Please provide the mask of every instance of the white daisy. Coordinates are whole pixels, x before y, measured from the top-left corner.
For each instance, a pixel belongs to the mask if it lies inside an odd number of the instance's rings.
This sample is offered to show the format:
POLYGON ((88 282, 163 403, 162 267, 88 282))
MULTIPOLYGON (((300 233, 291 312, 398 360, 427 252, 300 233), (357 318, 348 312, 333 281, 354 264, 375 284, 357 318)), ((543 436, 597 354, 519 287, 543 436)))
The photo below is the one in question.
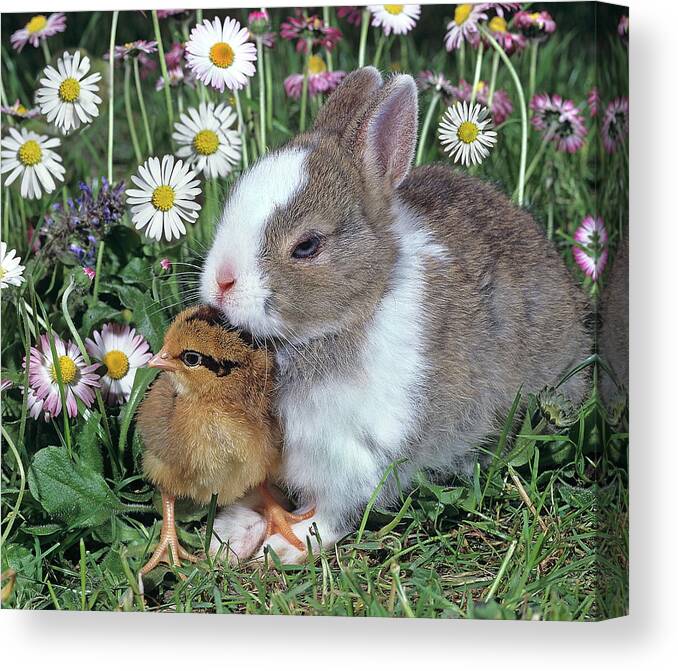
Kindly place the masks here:
POLYGON ((439 137, 444 148, 448 152, 455 162, 460 162, 464 165, 479 164, 489 155, 489 151, 497 140, 497 133, 492 128, 492 123, 489 110, 485 107, 478 104, 471 106, 464 102, 458 102, 453 106, 448 108, 439 126, 439 137))
POLYGON ((196 109, 191 107, 181 117, 181 121, 175 123, 175 131, 173 137, 179 145, 177 156, 187 159, 193 168, 204 173, 207 178, 224 177, 240 162, 242 141, 238 132, 230 128, 238 118, 230 106, 222 103, 215 107, 214 103, 203 103, 196 109))
POLYGON ((48 122, 53 123, 65 133, 77 128, 83 123, 88 123, 99 114, 97 105, 101 103, 101 98, 95 93, 100 89, 96 83, 101 79, 101 74, 96 72, 86 76, 90 69, 90 61, 88 57, 82 57, 78 50, 71 56, 67 51, 58 60, 57 69, 48 65, 44 70, 45 77, 39 81, 43 86, 37 90, 36 100, 42 114, 46 115, 48 122))
POLYGON ((7 254, 7 244, 4 242, 0 242, 0 289, 6 289, 9 285, 20 286, 24 280, 23 276, 24 266, 20 265, 21 258, 16 256, 16 250, 11 250, 7 254))
POLYGON ((22 174, 21 197, 30 199, 41 198, 43 188, 46 193, 51 193, 56 187, 54 178, 62 182, 65 170, 61 163, 61 158, 52 148, 60 146, 59 138, 52 138, 21 128, 20 132, 10 126, 8 135, 0 141, 0 174, 10 172, 4 183, 6 187, 10 185, 22 174))
POLYGON ((180 237, 187 232, 183 220, 193 223, 197 220, 201 205, 194 200, 201 192, 196 178, 197 173, 181 160, 176 161, 173 156, 167 155, 162 158, 150 157, 138 170, 138 175, 132 175, 131 179, 138 188, 126 190, 127 202, 131 207, 133 221, 137 229, 144 229, 147 237, 159 240, 164 236, 168 241, 180 237))
POLYGON ((371 5, 366 8, 372 13, 372 20, 371 25, 375 27, 381 26, 385 35, 389 36, 392 32, 397 35, 405 34, 412 30, 416 24, 421 12, 421 5, 393 5, 371 5))
POLYGON ((212 21, 206 20, 193 28, 186 46, 186 55, 187 63, 199 80, 223 92, 225 87, 235 91, 246 85, 249 77, 253 76, 256 70, 253 62, 257 59, 255 43, 249 41, 249 30, 234 19, 226 18, 222 26, 221 19, 217 17, 212 21))
POLYGON ((103 364, 106 368, 106 372, 102 374, 101 383, 104 399, 111 404, 122 404, 129 399, 137 369, 146 365, 152 355, 149 344, 142 335, 136 333, 134 329, 128 326, 109 323, 104 325, 101 332, 94 331, 93 340, 88 338, 85 343, 87 351, 90 356, 103 364))

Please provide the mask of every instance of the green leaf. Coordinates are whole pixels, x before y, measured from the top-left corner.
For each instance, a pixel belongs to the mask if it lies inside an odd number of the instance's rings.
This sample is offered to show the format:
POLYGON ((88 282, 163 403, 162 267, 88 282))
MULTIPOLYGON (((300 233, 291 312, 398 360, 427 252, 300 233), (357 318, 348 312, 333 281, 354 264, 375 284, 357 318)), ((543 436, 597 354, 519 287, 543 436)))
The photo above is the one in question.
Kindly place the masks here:
POLYGON ((58 447, 48 447, 39 451, 35 456, 28 472, 28 484, 31 493, 49 515, 64 522, 71 528, 82 528, 93 527, 103 523, 116 511, 122 510, 123 506, 108 486, 102 476, 84 463, 74 463, 63 449, 58 447))
POLYGON ((94 305, 89 306, 82 318, 82 325, 79 331, 84 334, 90 334, 95 327, 106 321, 120 319, 120 310, 112 307, 103 302, 99 302, 94 305))
POLYGON ((33 525, 32 526, 26 525, 21 525, 21 531, 33 536, 47 536, 60 531, 63 531, 63 526, 59 524, 51 523, 53 524, 33 525))
POLYGON ((135 257, 120 271, 121 279, 126 283, 133 283, 140 284, 144 286, 150 286, 152 278, 151 269, 151 265, 148 259, 135 257))
POLYGON ((103 460, 99 442, 99 437, 98 433, 100 428, 101 416, 99 412, 91 412, 90 416, 76 437, 76 442, 78 449, 79 462, 103 476, 103 460))
POLYGON ((116 292, 121 302, 132 311, 134 320, 139 330, 149 342, 153 351, 157 351, 161 348, 166 330, 168 325, 160 305, 154 301, 149 292, 145 293, 130 285, 116 286, 116 292))

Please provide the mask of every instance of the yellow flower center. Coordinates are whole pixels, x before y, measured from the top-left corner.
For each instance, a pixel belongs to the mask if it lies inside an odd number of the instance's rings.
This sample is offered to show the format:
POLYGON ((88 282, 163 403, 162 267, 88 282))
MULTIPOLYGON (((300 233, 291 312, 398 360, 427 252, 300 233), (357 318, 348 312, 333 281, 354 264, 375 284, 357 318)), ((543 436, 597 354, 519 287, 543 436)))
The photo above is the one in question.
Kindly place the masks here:
POLYGON ((220 68, 228 68, 234 61, 235 54, 231 46, 224 42, 217 42, 210 48, 209 55, 210 61, 216 66, 220 68))
POLYGON ((58 94, 61 100, 68 103, 72 103, 78 99, 80 92, 80 83, 75 79, 71 77, 67 78, 60 84, 58 94))
POLYGON ((6 271, 4 267, 0 266, 0 281, 6 275, 6 271))
POLYGON ((540 19, 540 12, 534 12, 530 14, 530 18, 534 21, 538 21, 536 20, 540 19))
POLYGON ((507 32, 507 23, 504 18, 499 16, 494 16, 489 22, 489 27, 492 32, 498 32, 500 33, 507 32))
POLYGON ((103 360, 104 365, 107 367, 107 374, 114 380, 118 380, 124 377, 129 370, 129 360, 126 354, 118 350, 111 350, 104 355, 103 360))
POLYGON ((457 25, 463 24, 469 17, 473 8, 472 4, 460 4, 455 8, 454 21, 457 25))
POLYGON ((479 80, 479 81, 476 86, 476 93, 480 93, 484 88, 485 87, 485 83, 483 80, 479 80))
POLYGON ((457 136, 460 141, 466 144, 471 144, 475 141, 478 136, 479 132, 478 126, 470 121, 465 121, 461 123, 457 132, 457 136))
POLYGON ((327 68, 325 63, 321 57, 316 55, 309 56, 308 65, 308 70, 309 74, 315 75, 323 73, 327 71, 327 68))
POLYGON ((23 165, 28 166, 33 166, 41 162, 42 158, 42 150, 36 140, 28 140, 18 149, 18 158, 23 165))
POLYGON ((47 23, 47 18, 43 15, 36 15, 26 24, 25 28, 29 33, 33 34, 40 31, 44 29, 47 23))
POLYGON ((175 200, 175 192, 172 187, 165 185, 161 185, 154 190, 152 196, 151 201, 154 207, 159 210, 165 212, 171 209, 175 200))
POLYGON ((404 9, 404 5, 386 4, 388 5, 384 5, 384 9, 390 14, 393 15, 398 15, 402 13, 404 9))
MULTIPOLYGON (((75 381, 78 370, 76 365, 72 358, 66 355, 61 355, 58 360, 62 380, 63 384, 69 385, 75 381)), ((50 370, 50 376, 53 382, 58 382, 56 368, 53 363, 50 370)))
POLYGON ((28 112, 27 108, 23 105, 19 104, 16 109, 16 113, 20 115, 24 115, 28 112))
POLYGON ((194 148, 197 153, 205 156, 213 154, 217 151, 219 144, 219 140, 217 134, 211 130, 203 130, 198 133, 195 136, 192 143, 194 148))

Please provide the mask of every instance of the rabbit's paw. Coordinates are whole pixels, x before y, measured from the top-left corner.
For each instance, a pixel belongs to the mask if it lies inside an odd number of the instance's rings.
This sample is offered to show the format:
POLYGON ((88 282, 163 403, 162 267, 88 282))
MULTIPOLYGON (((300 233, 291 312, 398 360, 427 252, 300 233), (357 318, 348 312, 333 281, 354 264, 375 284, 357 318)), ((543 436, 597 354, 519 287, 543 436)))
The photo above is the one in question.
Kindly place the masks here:
POLYGON ((251 557, 262 544, 266 530, 266 521, 264 517, 251 508, 251 502, 243 501, 229 506, 220 511, 215 518, 213 532, 210 547, 210 554, 222 561, 226 561, 234 565, 251 557))

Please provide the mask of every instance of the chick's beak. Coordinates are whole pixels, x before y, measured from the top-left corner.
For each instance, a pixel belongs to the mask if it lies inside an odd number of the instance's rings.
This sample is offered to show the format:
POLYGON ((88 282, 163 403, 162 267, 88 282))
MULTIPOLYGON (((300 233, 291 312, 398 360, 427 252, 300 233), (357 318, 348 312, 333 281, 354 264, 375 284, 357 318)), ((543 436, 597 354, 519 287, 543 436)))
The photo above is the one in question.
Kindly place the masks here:
POLYGON ((178 363, 166 350, 162 349, 159 353, 155 355, 148 361, 147 366, 166 370, 175 371, 178 367, 178 363))

